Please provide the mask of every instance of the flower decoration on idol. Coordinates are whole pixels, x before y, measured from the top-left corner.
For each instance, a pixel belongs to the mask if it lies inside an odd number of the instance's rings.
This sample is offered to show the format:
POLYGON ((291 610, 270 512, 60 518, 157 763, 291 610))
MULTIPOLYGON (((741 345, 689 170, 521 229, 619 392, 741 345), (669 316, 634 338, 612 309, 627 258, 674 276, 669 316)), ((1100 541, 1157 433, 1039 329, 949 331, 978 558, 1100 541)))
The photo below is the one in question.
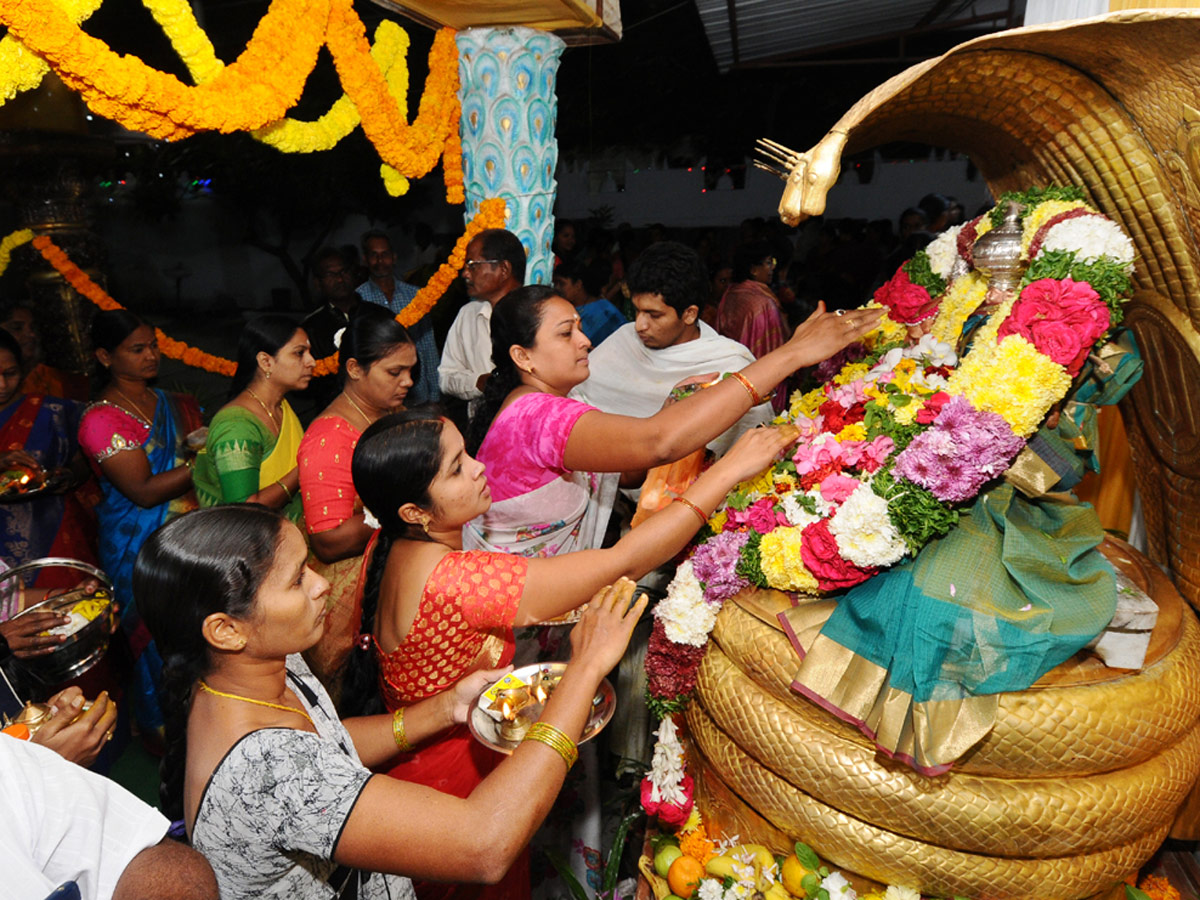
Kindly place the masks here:
POLYGON ((659 607, 646 658, 650 703, 659 715, 686 707, 710 630, 723 601, 749 586, 815 594, 847 590, 909 557, 956 525, 960 511, 1004 474, 1050 412, 1089 371, 1089 360, 1123 316, 1122 305, 1130 294, 1134 247, 1118 225, 1087 204, 1078 189, 1052 187, 1005 195, 991 212, 939 236, 898 270, 868 304, 885 308, 888 315, 863 341, 815 368, 816 387, 792 394, 788 410, 776 421, 796 424, 802 436, 789 454, 757 477, 737 486, 709 521, 659 607))
POLYGON ((663 825, 675 830, 687 822, 694 805, 694 786, 692 777, 685 772, 683 747, 672 718, 668 716, 663 719, 657 732, 658 739, 654 752, 649 773, 642 781, 640 791, 642 805, 649 815, 656 816, 663 825))

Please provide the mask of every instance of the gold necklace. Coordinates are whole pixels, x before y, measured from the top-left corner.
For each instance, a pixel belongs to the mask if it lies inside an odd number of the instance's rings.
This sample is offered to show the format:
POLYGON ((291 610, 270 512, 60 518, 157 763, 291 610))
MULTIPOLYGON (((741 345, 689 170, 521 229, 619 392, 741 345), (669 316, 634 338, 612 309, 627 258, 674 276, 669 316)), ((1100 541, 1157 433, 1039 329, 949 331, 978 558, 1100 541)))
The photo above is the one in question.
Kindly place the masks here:
POLYGON ((148 427, 152 427, 151 419, 145 416, 140 405, 118 388, 114 383, 113 388, 116 393, 133 407, 132 413, 145 423, 148 427))
POLYGON ((343 390, 343 394, 356 411, 361 415, 369 427, 375 420, 370 418, 353 399, 347 390, 343 390))
POLYGON ((283 704, 279 704, 224 692, 212 688, 203 680, 199 680, 201 690, 219 697, 240 701, 256 705, 294 713, 301 715, 316 729, 315 724, 310 716, 305 710, 283 704))
POLYGON ((267 414, 272 425, 279 431, 281 430, 281 425, 277 423, 274 415, 267 406, 249 386, 246 390, 259 404, 267 414))

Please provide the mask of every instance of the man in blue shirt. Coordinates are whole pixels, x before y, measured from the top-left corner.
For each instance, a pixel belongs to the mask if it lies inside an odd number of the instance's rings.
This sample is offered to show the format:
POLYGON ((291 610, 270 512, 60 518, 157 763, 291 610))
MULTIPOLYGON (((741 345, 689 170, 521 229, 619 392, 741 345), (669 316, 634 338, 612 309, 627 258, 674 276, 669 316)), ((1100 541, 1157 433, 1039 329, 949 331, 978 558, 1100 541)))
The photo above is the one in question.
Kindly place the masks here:
MULTIPOLYGON (((369 276, 368 280, 357 288, 357 294, 362 300, 386 307, 395 315, 400 313, 416 296, 417 288, 396 278, 394 273, 395 257, 389 237, 383 231, 373 230, 363 234, 361 244, 369 276)), ((418 364, 415 383, 410 391, 406 405, 410 407, 440 401, 437 370, 440 360, 429 317, 425 316, 409 329, 417 350, 418 364)))

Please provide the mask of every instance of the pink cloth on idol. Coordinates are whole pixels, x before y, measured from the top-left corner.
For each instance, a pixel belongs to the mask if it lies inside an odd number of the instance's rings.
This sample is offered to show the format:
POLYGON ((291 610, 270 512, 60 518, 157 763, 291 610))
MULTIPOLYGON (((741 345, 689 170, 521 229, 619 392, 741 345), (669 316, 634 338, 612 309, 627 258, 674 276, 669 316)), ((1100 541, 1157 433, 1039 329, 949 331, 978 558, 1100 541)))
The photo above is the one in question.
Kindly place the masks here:
MULTIPOLYGON (((719 333, 744 345, 759 359, 788 341, 790 333, 778 300, 769 287, 751 278, 728 286, 718 306, 717 329, 719 333)), ((777 387, 772 398, 773 407, 777 412, 782 411, 786 404, 787 387, 785 382, 777 387)))
POLYGON ((564 464, 565 446, 572 430, 580 416, 597 408, 576 400, 538 392, 521 396, 498 414, 481 445, 477 458, 487 466, 488 483, 494 503, 525 494, 571 472, 564 464))

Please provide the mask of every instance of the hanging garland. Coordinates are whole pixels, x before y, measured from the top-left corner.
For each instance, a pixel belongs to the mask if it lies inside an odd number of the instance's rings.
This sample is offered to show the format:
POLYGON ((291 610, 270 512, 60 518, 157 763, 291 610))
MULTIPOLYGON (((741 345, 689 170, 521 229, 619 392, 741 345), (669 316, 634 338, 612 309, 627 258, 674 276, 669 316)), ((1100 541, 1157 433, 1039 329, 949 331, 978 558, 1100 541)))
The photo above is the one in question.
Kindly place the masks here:
POLYGON ((408 37, 394 23, 384 22, 376 32, 376 47, 371 46, 349 0, 274 0, 238 60, 224 66, 186 3, 181 0, 143 0, 198 84, 191 87, 133 57, 117 55, 103 42, 84 33, 74 20, 90 14, 73 8, 96 0, 16 0, 0 5, 0 22, 10 29, 0 50, 13 47, 22 52, 0 53, 0 99, 36 85, 46 70, 31 61, 40 57, 97 113, 130 128, 167 140, 182 139, 202 131, 245 131, 285 152, 313 152, 331 147, 360 123, 382 158, 381 174, 388 192, 396 197, 408 190, 408 179, 424 176, 443 158, 448 202, 463 203, 461 152, 457 131, 459 117, 457 53, 452 30, 439 31, 430 54, 430 72, 415 121, 408 125, 405 99, 409 78, 403 59, 408 37), (322 45, 328 45, 347 93, 315 123, 287 119, 284 114, 298 101, 322 45))
MULTIPOLYGON (((503 227, 506 213, 506 202, 502 197, 483 201, 479 210, 456 243, 448 259, 406 307, 395 318, 401 324, 409 328, 422 319, 436 304, 462 268, 468 244, 484 229, 503 227)), ((80 294, 106 312, 125 308, 95 282, 45 235, 34 236, 28 228, 10 234, 0 241, 0 276, 7 268, 12 250, 29 242, 57 272, 80 294)), ((184 364, 231 378, 237 368, 235 362, 206 352, 170 337, 156 327, 155 331, 161 353, 184 364)), ((316 362, 313 375, 320 376, 337 373, 339 357, 335 354, 316 362)))
MULTIPOLYGON (((8 33, 0 41, 0 105, 22 92, 36 88, 50 69, 42 57, 33 52, 14 36, 8 33)), ((89 18, 101 5, 102 0, 61 0, 68 17, 77 25, 89 18)))

